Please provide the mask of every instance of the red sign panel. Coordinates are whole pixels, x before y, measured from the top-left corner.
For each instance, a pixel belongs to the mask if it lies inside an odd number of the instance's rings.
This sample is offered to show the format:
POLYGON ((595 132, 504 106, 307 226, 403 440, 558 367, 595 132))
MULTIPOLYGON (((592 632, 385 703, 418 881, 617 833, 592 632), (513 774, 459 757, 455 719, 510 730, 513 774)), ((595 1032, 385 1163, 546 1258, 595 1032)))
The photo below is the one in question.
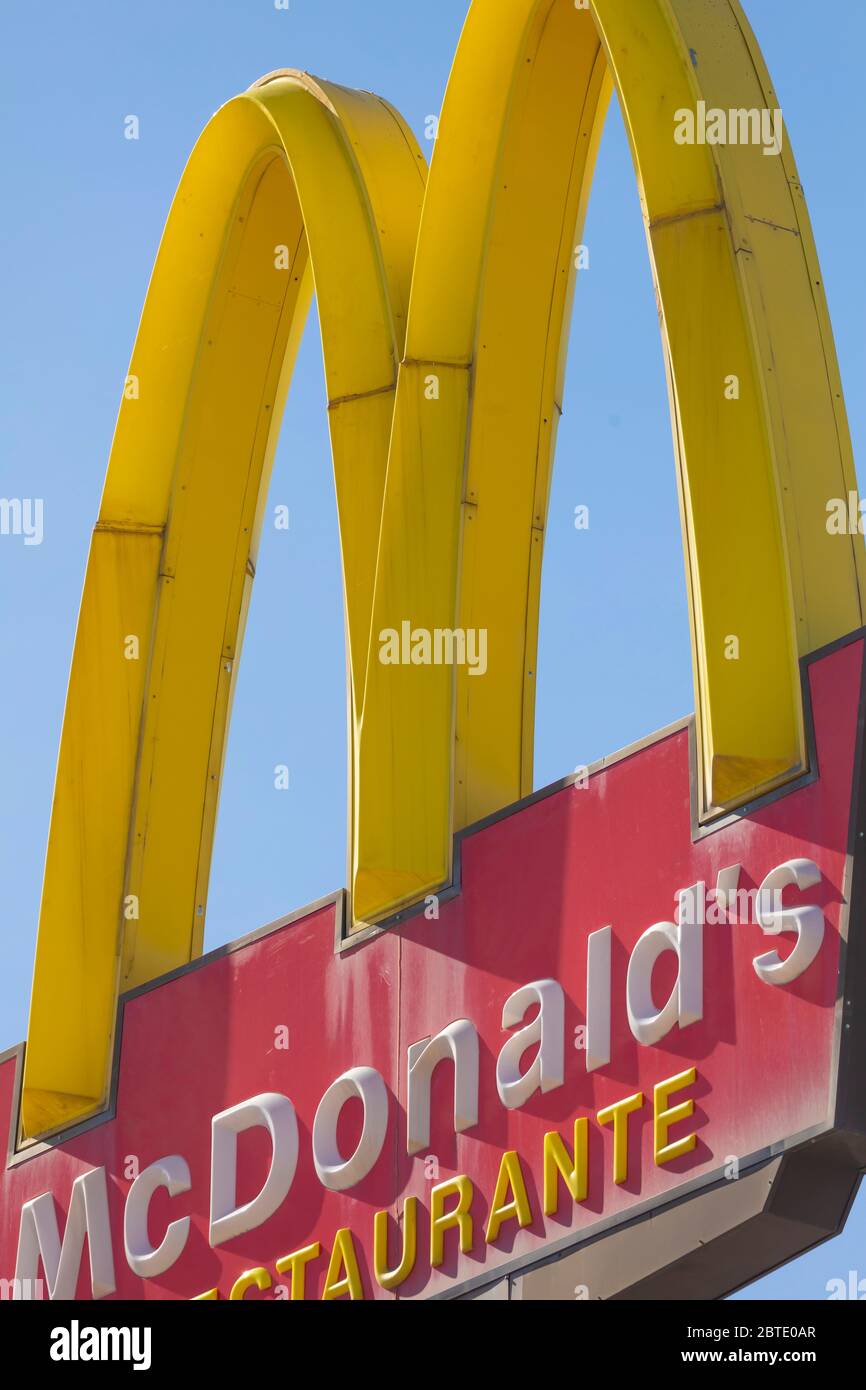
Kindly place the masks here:
MULTIPOLYGON (((793 788, 700 832, 693 822, 690 730, 685 724, 460 836, 456 887, 405 920, 350 943, 342 942, 340 896, 126 997, 120 1018, 112 1112, 51 1143, 14 1151, 0 1183, 0 1274, 19 1297, 41 1291, 56 1297, 454 1297, 713 1183, 730 1182, 782 1146, 804 1144, 838 1126, 839 1067, 846 1064, 844 951, 854 864, 851 841, 860 775, 863 641, 859 636, 806 666, 813 743, 811 773, 793 788)), ((0 1107, 16 1137, 18 1051, 0 1063, 0 1107)))

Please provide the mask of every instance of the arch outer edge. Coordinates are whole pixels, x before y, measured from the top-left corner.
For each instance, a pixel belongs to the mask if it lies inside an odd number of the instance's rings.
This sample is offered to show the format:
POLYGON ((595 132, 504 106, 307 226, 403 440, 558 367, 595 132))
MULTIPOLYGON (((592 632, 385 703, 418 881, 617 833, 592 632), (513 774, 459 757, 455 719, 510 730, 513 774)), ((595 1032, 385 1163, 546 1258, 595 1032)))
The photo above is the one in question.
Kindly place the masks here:
POLYGON ((322 328, 344 564, 351 691, 362 683, 394 386, 405 333, 405 312, 426 168, 409 130, 392 109, 371 94, 350 92, 291 72, 268 78, 218 111, 194 149, 170 212, 134 348, 88 563, 67 698, 48 844, 28 1032, 22 1111, 25 1134, 43 1133, 101 1108, 105 1099, 117 994, 186 962, 201 952, 211 847, 231 702, 278 424, 315 283, 322 328))

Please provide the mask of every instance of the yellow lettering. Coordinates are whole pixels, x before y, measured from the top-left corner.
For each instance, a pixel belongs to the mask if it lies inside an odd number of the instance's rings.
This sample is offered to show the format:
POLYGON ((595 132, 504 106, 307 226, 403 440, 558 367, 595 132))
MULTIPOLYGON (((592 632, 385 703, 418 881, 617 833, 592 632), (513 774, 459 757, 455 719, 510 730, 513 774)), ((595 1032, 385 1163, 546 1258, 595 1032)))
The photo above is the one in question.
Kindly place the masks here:
POLYGON ((486 1230, 486 1243, 490 1244, 498 1237, 501 1226, 507 1220, 517 1219, 519 1226, 523 1228, 531 1224, 532 1215, 519 1157, 515 1151, 508 1151, 503 1154, 486 1230), (510 1191, 511 1195, 510 1199, 505 1201, 510 1191))
POLYGON ((692 1068, 654 1086, 654 1151, 655 1163, 660 1166, 694 1149, 698 1140, 694 1132, 673 1143, 668 1143, 669 1129, 677 1122, 691 1117, 694 1113, 694 1102, 692 1098, 672 1107, 668 1105, 671 1094, 695 1083, 696 1079, 696 1069, 692 1068))
POLYGON ((348 1228, 342 1228, 337 1232, 322 1295, 322 1301, 332 1301, 348 1295, 352 1301, 363 1300, 363 1291, 352 1234, 348 1228))
POLYGON ((417 1219, 418 1197, 410 1196, 405 1199, 403 1210, 403 1235, 402 1254, 399 1266, 393 1270, 388 1270, 388 1237, 389 1215, 387 1211, 376 1212, 374 1219, 374 1273, 379 1286, 389 1291, 402 1284, 414 1268, 417 1250, 417 1219))
POLYGON ((248 1288, 255 1287, 263 1291, 271 1287, 271 1279, 267 1270, 262 1267, 257 1267, 243 1273, 234 1284, 228 1298, 233 1301, 244 1300, 248 1288))
POLYGON ((277 1260, 275 1266, 279 1274, 289 1274, 291 1286, 291 1301, 305 1300, 305 1287, 306 1265, 312 1260, 318 1258, 321 1252, 320 1244, 316 1242, 277 1260))
POLYGON ((469 1211, 474 1193, 473 1184, 467 1176, 460 1176, 435 1186, 431 1192, 431 1265, 435 1268, 444 1262, 444 1236, 447 1231, 456 1226, 459 1230, 459 1248, 462 1253, 468 1253, 473 1247, 473 1222, 469 1211), (444 1203, 452 1195, 458 1195, 458 1205, 447 1213, 444 1209, 444 1203))
POLYGON ((614 1143, 613 1180, 618 1186, 626 1182, 628 1173, 628 1115, 644 1106, 643 1092, 639 1092, 598 1112, 597 1121, 604 1126, 613 1123, 614 1143))
POLYGON ((554 1131, 545 1134, 543 1156, 544 1173, 543 1182, 543 1213, 548 1216, 555 1215, 558 1209, 559 1195, 558 1177, 562 1177, 574 1201, 579 1202, 586 1200, 588 1188, 588 1120, 584 1117, 574 1121, 574 1155, 572 1159, 560 1134, 554 1131))

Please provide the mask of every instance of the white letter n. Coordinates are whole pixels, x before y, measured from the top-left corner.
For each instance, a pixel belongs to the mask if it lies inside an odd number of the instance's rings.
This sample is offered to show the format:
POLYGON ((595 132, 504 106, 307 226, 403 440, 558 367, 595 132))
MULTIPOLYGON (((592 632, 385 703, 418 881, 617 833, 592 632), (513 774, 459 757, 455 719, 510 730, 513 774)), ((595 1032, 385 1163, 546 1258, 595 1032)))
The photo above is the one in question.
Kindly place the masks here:
POLYGON ((408 1051, 407 1152, 412 1155, 427 1147, 430 1141, 431 1084, 433 1072, 440 1061, 450 1057, 454 1064, 454 1130, 459 1133, 475 1126, 478 1121, 479 1053, 478 1035, 471 1021, 463 1019, 450 1024, 433 1038, 426 1038, 410 1045, 408 1051))

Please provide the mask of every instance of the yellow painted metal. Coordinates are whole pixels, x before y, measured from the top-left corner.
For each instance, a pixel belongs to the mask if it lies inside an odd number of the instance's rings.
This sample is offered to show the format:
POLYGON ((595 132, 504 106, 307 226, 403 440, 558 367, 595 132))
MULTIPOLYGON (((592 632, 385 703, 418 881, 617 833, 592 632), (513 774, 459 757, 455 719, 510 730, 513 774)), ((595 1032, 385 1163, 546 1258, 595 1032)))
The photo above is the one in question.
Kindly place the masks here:
POLYGON ((218 112, 196 146, 171 210, 137 337, 88 566, 65 717, 48 847, 24 1077, 23 1126, 29 1136, 68 1123, 104 1103, 118 988, 129 988, 188 961, 201 950, 210 853, 230 702, 275 440, 296 351, 315 282, 322 332, 345 573, 347 630, 353 689, 363 689, 378 528, 398 361, 403 354, 408 292, 427 166, 402 119, 380 99, 293 74, 274 74, 218 112))
POLYGON ((832 338, 806 208, 786 137, 781 159, 752 144, 678 144, 676 112, 699 106, 774 108, 777 101, 739 6, 726 0, 593 0, 590 11, 559 0, 473 0, 451 75, 426 197, 414 277, 405 363, 400 367, 371 638, 409 618, 417 627, 487 629, 489 670, 482 681, 464 668, 393 666, 370 660, 356 775, 355 912, 358 919, 382 917, 450 881, 451 833, 531 791, 537 620, 550 465, 559 410, 575 261, 611 79, 617 90, 632 147, 657 296, 670 391, 692 622, 703 816, 735 807, 799 774, 806 762, 797 658, 860 624, 865 561, 862 540, 827 535, 826 501, 856 487, 832 338), (725 396, 731 377, 739 379, 738 400, 725 396), (428 391, 431 373, 440 376, 438 399, 428 391), (376 766, 376 798, 366 796, 376 766))
POLYGON ((426 196, 422 157, 400 116, 379 99, 289 73, 273 74, 218 113, 197 144, 172 209, 144 310, 91 551, 68 696, 48 850, 25 1070, 23 1122, 28 1135, 60 1127, 104 1103, 117 992, 185 962, 200 951, 212 838, 231 699, 277 427, 314 280, 321 318, 344 569, 350 697, 350 865, 354 926, 381 919, 450 881, 452 832, 531 791, 538 607, 551 463, 560 413, 576 260, 607 103, 616 89, 632 146, 667 364, 693 633, 702 815, 738 806, 801 772, 806 762, 797 658, 862 623, 863 541, 827 534, 826 502, 856 487, 832 337, 808 216, 787 139, 780 157, 751 144, 677 144, 676 112, 706 104, 756 110, 778 104, 753 36, 734 0, 534 0, 473 0, 451 74, 426 196), (381 633, 411 628, 487 631, 488 670, 380 662, 381 633), (127 661, 129 636, 139 638, 140 658, 127 661))

